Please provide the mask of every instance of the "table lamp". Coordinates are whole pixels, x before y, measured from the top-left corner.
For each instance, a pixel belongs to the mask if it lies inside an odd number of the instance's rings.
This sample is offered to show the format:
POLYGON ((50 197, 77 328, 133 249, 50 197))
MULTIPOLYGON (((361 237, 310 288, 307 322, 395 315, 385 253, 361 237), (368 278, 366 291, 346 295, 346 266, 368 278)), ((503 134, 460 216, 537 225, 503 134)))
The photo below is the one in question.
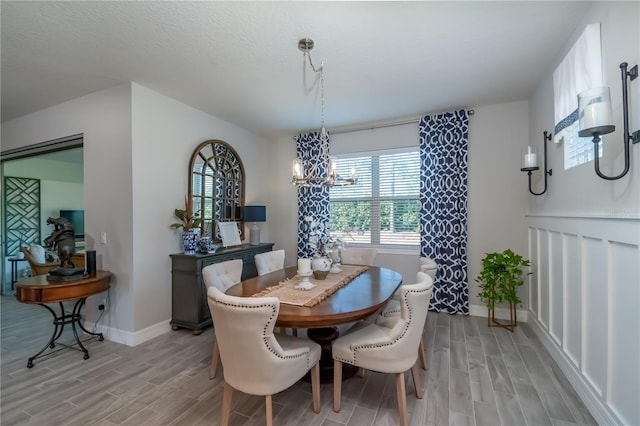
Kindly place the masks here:
POLYGON ((244 215, 243 220, 246 222, 252 222, 250 230, 250 245, 256 245, 260 244, 260 229, 258 226, 257 222, 266 222, 266 206, 244 206, 244 215))

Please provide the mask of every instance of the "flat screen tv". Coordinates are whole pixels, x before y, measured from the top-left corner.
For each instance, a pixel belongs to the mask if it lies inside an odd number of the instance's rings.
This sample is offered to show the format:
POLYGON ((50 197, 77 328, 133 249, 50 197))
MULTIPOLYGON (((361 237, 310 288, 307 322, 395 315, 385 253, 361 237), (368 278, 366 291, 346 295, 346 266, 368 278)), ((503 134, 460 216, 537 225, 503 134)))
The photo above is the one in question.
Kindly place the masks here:
POLYGON ((78 238, 84 238, 84 210, 60 210, 59 216, 66 219, 73 225, 75 237, 78 238))

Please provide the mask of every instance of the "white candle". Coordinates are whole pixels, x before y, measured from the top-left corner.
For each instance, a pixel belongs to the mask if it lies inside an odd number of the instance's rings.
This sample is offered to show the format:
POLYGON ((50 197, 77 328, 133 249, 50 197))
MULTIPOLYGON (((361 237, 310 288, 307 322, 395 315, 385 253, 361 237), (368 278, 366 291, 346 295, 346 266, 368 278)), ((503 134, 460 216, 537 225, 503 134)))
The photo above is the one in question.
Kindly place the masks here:
POLYGON ((596 127, 612 125, 610 105, 606 102, 596 102, 588 105, 584 108, 581 123, 581 129, 590 129, 596 127))
POLYGON ((524 155, 524 167, 526 168, 533 167, 537 167, 537 155, 534 153, 529 153, 524 155))
POLYGON ((294 160, 293 171, 294 178, 301 178, 302 176, 301 169, 301 165, 299 160, 296 160, 295 162, 294 160))
POLYGON ((298 273, 306 273, 311 272, 311 259, 305 258, 299 258, 297 262, 298 266, 298 273))

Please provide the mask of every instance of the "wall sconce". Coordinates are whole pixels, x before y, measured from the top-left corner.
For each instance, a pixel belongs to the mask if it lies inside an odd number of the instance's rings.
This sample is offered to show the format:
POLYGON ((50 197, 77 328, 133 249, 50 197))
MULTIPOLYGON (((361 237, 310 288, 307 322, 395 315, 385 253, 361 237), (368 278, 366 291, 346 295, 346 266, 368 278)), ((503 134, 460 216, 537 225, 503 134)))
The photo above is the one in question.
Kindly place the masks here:
POLYGON ((617 180, 626 175, 629 170, 630 162, 629 142, 640 143, 640 131, 635 131, 632 136, 629 132, 628 101, 627 90, 627 79, 634 80, 638 75, 638 68, 637 64, 627 72, 628 63, 624 62, 620 64, 622 83, 623 120, 624 132, 623 136, 624 150, 624 170, 618 176, 606 176, 599 170, 599 148, 600 136, 613 132, 615 128, 612 121, 610 95, 608 87, 590 89, 578 95, 579 137, 593 137, 594 149, 594 165, 596 174, 600 177, 607 180, 617 180))
POLYGON ((544 162, 544 188, 541 192, 537 193, 532 190, 532 172, 538 170, 537 161, 537 154, 535 148, 529 145, 523 155, 523 161, 521 171, 528 173, 529 192, 532 194, 537 196, 545 193, 547 189, 547 175, 552 176, 552 169, 547 169, 547 142, 551 140, 552 134, 544 130, 544 154, 543 158, 544 162))

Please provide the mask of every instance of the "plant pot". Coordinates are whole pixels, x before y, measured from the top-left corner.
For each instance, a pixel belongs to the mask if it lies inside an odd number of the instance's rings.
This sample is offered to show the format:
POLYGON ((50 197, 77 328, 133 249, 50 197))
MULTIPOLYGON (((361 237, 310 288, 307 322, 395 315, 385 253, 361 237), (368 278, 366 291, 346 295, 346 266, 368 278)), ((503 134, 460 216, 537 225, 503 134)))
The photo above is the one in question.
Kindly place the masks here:
POLYGON ((182 234, 183 240, 183 250, 184 254, 192 255, 196 253, 197 244, 198 240, 198 235, 195 231, 191 230, 186 232, 182 234))
POLYGON ((313 271, 314 278, 318 280, 322 280, 326 279, 326 278, 329 273, 329 271, 324 271, 317 270, 313 271))

